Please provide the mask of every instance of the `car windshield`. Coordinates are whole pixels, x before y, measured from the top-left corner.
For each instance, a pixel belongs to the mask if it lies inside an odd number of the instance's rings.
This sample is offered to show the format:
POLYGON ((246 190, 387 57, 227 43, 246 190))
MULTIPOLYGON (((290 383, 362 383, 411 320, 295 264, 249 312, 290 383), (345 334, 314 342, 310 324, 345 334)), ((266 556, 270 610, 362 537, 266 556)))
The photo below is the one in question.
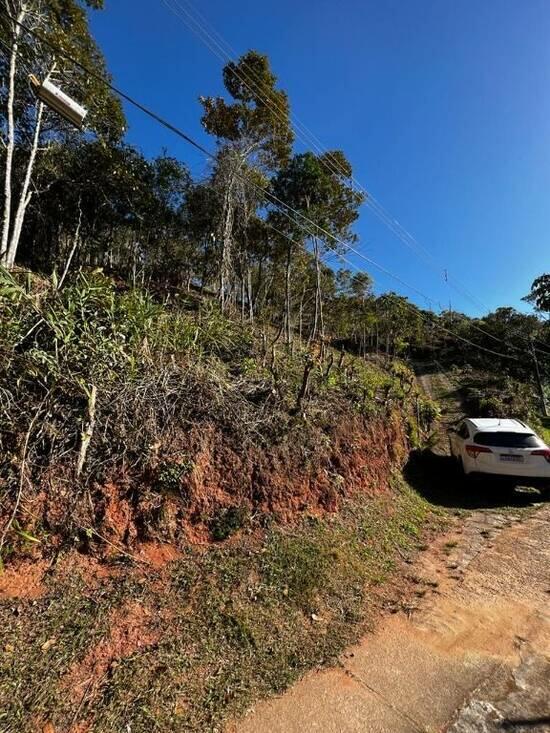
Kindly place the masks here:
POLYGON ((500 431, 496 432, 485 431, 479 432, 474 436, 474 442, 479 445, 512 448, 535 448, 539 446, 539 442, 537 438, 534 434, 507 432, 500 431))

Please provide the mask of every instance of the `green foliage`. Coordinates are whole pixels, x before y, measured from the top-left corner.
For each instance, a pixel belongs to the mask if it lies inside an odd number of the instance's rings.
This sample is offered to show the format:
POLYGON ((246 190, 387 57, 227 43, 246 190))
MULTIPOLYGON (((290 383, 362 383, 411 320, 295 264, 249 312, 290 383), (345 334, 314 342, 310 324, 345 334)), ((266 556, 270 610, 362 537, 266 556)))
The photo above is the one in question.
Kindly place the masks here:
POLYGON ((222 98, 200 97, 204 112, 202 123, 207 132, 228 143, 247 149, 247 156, 254 153, 267 168, 274 169, 288 158, 293 137, 289 120, 289 105, 286 93, 275 88, 276 78, 271 70, 268 58, 255 51, 249 51, 236 62, 229 62, 223 69, 223 79, 226 89, 235 101, 227 104, 222 98))
POLYGON ((494 377, 489 374, 481 375, 471 376, 469 384, 464 388, 465 403, 470 414, 482 417, 507 417, 516 418, 526 421, 532 421, 537 412, 534 392, 531 386, 506 377, 494 377))
POLYGON ((523 299, 534 305, 536 309, 542 312, 550 313, 550 274, 543 274, 535 279, 532 285, 529 295, 523 299))
POLYGON ((190 473, 194 467, 192 462, 183 458, 179 457, 177 461, 163 460, 157 468, 157 482, 159 487, 165 491, 174 492, 181 492, 182 484, 182 478, 190 473))
POLYGON ((416 419, 411 416, 407 417, 407 434, 410 446, 412 450, 417 450, 423 447, 423 441, 422 441, 418 423, 416 419))
POLYGON ((213 518, 210 524, 210 529, 212 537, 215 541, 222 541, 229 538, 248 523, 250 519, 250 512, 248 508, 243 506, 233 506, 222 510, 213 518))
MULTIPOLYGON (((333 151, 317 157, 311 152, 295 155, 288 165, 279 172, 272 184, 275 195, 293 208, 301 212, 323 229, 340 238, 353 241, 355 238, 349 229, 358 216, 358 209, 363 200, 363 196, 348 185, 344 171, 351 171, 350 165, 341 151, 333 151)), ((277 208, 272 215, 279 224, 288 228, 289 224, 283 220, 280 212, 277 208)), ((299 225, 296 232, 292 232, 295 237, 304 238, 303 228, 299 225)), ((336 247, 333 240, 327 239, 326 245, 330 250, 336 247)), ((326 237, 319 231, 318 235, 321 239, 326 237)))
POLYGON ((418 418, 420 423, 425 430, 430 430, 434 423, 440 418, 441 412, 439 405, 431 399, 424 397, 420 397, 418 400, 418 418))

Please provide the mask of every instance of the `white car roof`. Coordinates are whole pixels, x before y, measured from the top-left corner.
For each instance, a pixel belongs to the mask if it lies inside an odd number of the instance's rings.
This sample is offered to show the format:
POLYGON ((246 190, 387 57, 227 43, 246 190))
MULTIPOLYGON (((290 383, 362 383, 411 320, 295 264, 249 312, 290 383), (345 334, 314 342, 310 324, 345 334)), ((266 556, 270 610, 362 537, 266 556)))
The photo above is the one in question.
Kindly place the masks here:
POLYGON ((529 426, 517 419, 495 418, 467 418, 467 422, 471 424, 479 431, 504 432, 511 432, 509 431, 520 433, 533 434, 534 432, 529 426))

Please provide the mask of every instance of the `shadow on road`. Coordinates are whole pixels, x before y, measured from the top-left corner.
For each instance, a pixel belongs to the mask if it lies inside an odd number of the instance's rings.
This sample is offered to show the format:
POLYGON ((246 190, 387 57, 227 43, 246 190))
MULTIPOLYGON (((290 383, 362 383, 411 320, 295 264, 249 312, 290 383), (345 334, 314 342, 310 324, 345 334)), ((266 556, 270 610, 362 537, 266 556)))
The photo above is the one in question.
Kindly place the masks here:
POLYGON ((500 727, 505 730, 513 730, 517 728, 540 728, 541 733, 543 729, 548 730, 546 726, 550 726, 550 717, 541 717, 539 718, 526 719, 508 720, 510 719, 504 720, 500 723, 500 727))
POLYGON ((504 507, 527 507, 541 501, 541 494, 534 489, 516 487, 509 482, 484 478, 468 479, 461 474, 454 460, 449 456, 436 454, 430 451, 418 451, 412 453, 403 473, 408 482, 416 491, 433 504, 448 508, 465 509, 474 509, 504 507))

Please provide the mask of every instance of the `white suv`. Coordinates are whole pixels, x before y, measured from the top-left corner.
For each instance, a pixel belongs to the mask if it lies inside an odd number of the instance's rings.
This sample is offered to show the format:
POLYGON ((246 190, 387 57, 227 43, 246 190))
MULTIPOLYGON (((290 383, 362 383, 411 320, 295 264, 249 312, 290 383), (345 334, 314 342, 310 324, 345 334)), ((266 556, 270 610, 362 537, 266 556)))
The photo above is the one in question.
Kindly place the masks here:
POLYGON ((457 459, 465 474, 484 474, 530 480, 550 486, 550 448, 523 422, 513 419, 479 418, 466 418, 459 422, 456 427, 450 429, 449 434, 451 455, 457 459))

